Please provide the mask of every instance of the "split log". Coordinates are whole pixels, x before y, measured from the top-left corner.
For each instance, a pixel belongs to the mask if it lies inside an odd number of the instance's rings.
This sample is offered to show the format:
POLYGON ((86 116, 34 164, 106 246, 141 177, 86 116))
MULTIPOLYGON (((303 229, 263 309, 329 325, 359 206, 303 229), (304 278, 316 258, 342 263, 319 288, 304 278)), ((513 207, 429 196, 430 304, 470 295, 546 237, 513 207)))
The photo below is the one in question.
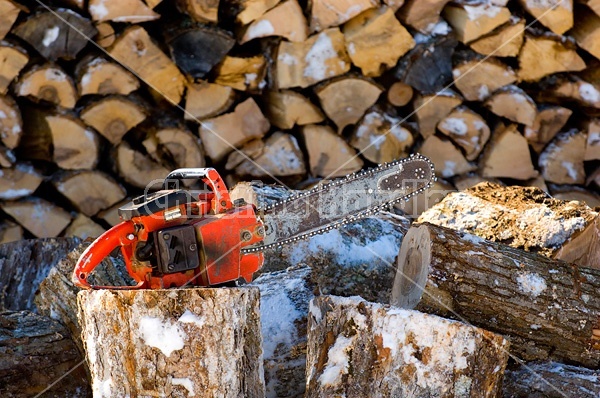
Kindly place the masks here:
POLYGON ((306 349, 307 339, 306 332, 307 316, 309 309, 309 303, 314 297, 314 285, 311 281, 311 269, 307 267, 297 267, 277 272, 262 274, 251 283, 260 290, 260 310, 261 328, 263 340, 263 367, 265 372, 266 398, 285 397, 302 397, 305 391, 306 349))
POLYGON ((476 159, 482 151, 490 136, 490 130, 484 119, 478 114, 464 106, 461 106, 455 109, 438 123, 438 129, 464 150, 466 159, 472 161, 476 159))
POLYGON ((488 33, 493 31, 496 27, 500 26, 509 21, 511 14, 507 7, 500 7, 485 3, 476 3, 471 5, 453 4, 444 8, 444 17, 454 29, 458 40, 464 43, 468 43, 483 36, 488 33))
POLYGON ((71 221, 71 216, 63 209, 41 198, 31 197, 18 201, 1 203, 0 208, 17 222, 34 235, 39 238, 56 237, 64 230, 71 221))
MULTIPOLYGON (((91 242, 83 242, 75 237, 69 240, 75 243, 67 253, 63 252, 46 272, 47 275, 35 290, 39 290, 35 295, 34 302, 39 313, 56 319, 66 326, 82 354, 84 350, 81 338, 81 328, 77 316, 77 295, 80 290, 72 283, 72 274, 76 263, 91 242)), ((135 284, 127 272, 121 256, 117 257, 107 256, 96 268, 91 276, 94 284, 104 286, 130 286, 135 284)))
POLYGON ((109 48, 114 42, 116 38, 114 29, 109 22, 104 22, 95 25, 98 32, 95 38, 95 42, 100 46, 104 48, 109 48))
POLYGON ((253 39, 262 37, 275 36, 283 37, 292 42, 304 42, 308 37, 308 24, 300 6, 296 0, 289 0, 279 4, 254 21, 248 26, 238 43, 243 44, 253 39))
POLYGON ((350 77, 344 77, 326 83, 314 90, 319 99, 323 110, 327 115, 336 125, 340 134, 346 126, 354 124, 359 121, 367 109, 373 106, 383 91, 381 87, 373 82, 365 79, 350 77))
POLYGON ((201 145, 199 138, 183 127, 167 127, 165 128, 159 128, 150 132, 146 139, 142 143, 149 155, 156 161, 171 169, 205 167, 205 161, 201 145))
POLYGON ((19 144, 23 131, 23 124, 20 110, 17 104, 11 97, 0 95, 0 140, 8 149, 15 149, 19 144))
MULTIPOLYGON (((0 300, 0 308, 13 311, 22 310, 35 311, 34 300, 38 287, 53 267, 79 245, 80 240, 76 238, 52 238, 48 239, 31 239, 0 245, 0 282, 3 287, 3 294, 0 300)), ((43 315, 50 316, 49 312, 43 315)), ((58 296, 57 301, 62 300, 58 296)))
POLYGON ((106 230, 89 218, 82 214, 78 214, 67 228, 65 231, 65 236, 76 237, 80 238, 85 240, 90 238, 94 239, 98 237, 106 230))
POLYGON ((561 184, 584 184, 585 180, 584 160, 584 156, 586 148, 587 137, 585 133, 574 129, 557 135, 555 138, 540 155, 538 163, 542 173, 546 181, 561 184))
POLYGON ((449 114, 451 110, 459 106, 462 102, 461 98, 455 93, 449 90, 446 90, 435 94, 427 95, 419 95, 413 103, 416 117, 419 127, 420 134, 426 139, 435 133, 436 127, 441 120, 449 114))
POLYGON ((398 258, 398 272, 395 279, 392 303, 395 303, 413 287, 411 280, 419 281, 423 274, 425 280, 423 298, 416 309, 444 316, 451 316, 503 335, 510 340, 512 354, 524 360, 558 360, 595 368, 600 364, 600 345, 594 336, 598 327, 598 315, 600 308, 600 300, 596 293, 599 287, 600 270, 581 267, 485 240, 475 236, 426 223, 411 227, 405 236, 398 258))
POLYGON ((418 195, 412 197, 407 201, 403 201, 395 205, 395 208, 401 210, 403 215, 411 219, 416 219, 425 211, 440 202, 448 193, 456 191, 456 188, 451 184, 441 179, 437 179, 428 190, 418 195))
POLYGON ((65 196, 73 205, 80 212, 89 217, 96 215, 99 211, 107 208, 123 199, 126 195, 126 190, 109 176, 99 171, 77 171, 75 172, 63 173, 55 177, 53 184, 59 192, 65 196))
POLYGON ((497 91, 489 98, 485 101, 484 105, 494 113, 499 116, 504 117, 514 122, 528 126, 532 126, 537 116, 537 107, 533 99, 520 88, 514 85, 510 85, 504 87, 497 91))
POLYGON ((216 68, 216 74, 215 83, 231 87, 237 90, 244 91, 256 91, 263 88, 265 83, 264 79, 266 75, 266 70, 267 62, 265 56, 260 55, 248 58, 240 57, 225 56, 223 60, 216 68))
POLYGON ((322 122, 324 117, 319 108, 308 99, 301 94, 291 90, 283 90, 281 91, 270 91, 265 95, 266 105, 265 113, 267 117, 274 126, 283 129, 292 129, 296 124, 300 126, 322 122))
POLYGON ((52 150, 52 160, 60 167, 65 170, 82 169, 94 169, 98 162, 100 141, 97 134, 86 126, 82 121, 73 115, 64 113, 60 115, 59 113, 46 115, 44 127, 47 126, 48 132, 51 136, 53 149, 52 150))
POLYGON ((216 116, 228 110, 234 102, 235 98, 235 93, 232 87, 201 81, 201 82, 188 85, 186 93, 185 108, 185 112, 184 116, 185 120, 193 120, 198 119, 200 120, 216 116))
POLYGON ((430 33, 431 27, 437 23, 441 12, 444 7, 450 0, 406 0, 399 11, 399 17, 402 22, 425 34, 430 33))
POLYGON ((88 10, 92 18, 96 22, 104 22, 109 21, 131 23, 135 24, 159 19, 160 15, 156 13, 141 0, 121 0, 117 2, 101 0, 89 0, 88 6, 88 10))
POLYGON ((43 178, 41 174, 30 165, 21 163, 10 169, 0 169, 0 199, 5 200, 12 200, 19 199, 26 196, 32 195, 42 182, 43 178))
POLYGON ((549 191, 554 198, 566 201, 578 201, 584 203, 591 208, 595 208, 600 207, 600 197, 596 194, 588 190, 581 187, 570 185, 563 185, 549 184, 549 191))
POLYGON ((278 48, 274 79, 275 86, 280 89, 295 87, 305 88, 326 79, 346 73, 351 68, 351 61, 345 49, 344 37, 338 28, 331 28, 310 37, 306 41, 299 43, 281 41, 278 48))
POLYGON ((436 174, 444 178, 447 178, 467 173, 475 170, 478 168, 467 161, 461 151, 448 140, 432 135, 424 141, 418 152, 427 157, 434 163, 436 174))
POLYGON ((469 43, 471 49, 481 54, 499 57, 514 57, 518 56, 524 41, 524 33, 526 24, 524 19, 516 18, 512 17, 507 24, 500 26, 489 34, 469 43))
POLYGON ((200 126, 199 133, 207 155, 214 161, 220 161, 230 152, 237 147, 254 138, 260 138, 270 129, 270 123, 264 116, 255 101, 251 97, 236 106, 233 112, 210 119, 205 120, 200 126))
POLYGON ((103 95, 116 94, 127 95, 136 90, 140 87, 140 83, 135 76, 121 66, 102 57, 94 57, 82 60, 76 67, 77 85, 80 96, 91 94, 98 94, 103 95))
POLYGON ((122 221, 118 213, 118 209, 123 206, 131 202, 132 198, 127 198, 106 209, 101 211, 97 214, 95 218, 103 221, 111 227, 116 225, 122 221))
POLYGON ((250 142, 241 148, 240 152, 232 152, 228 159, 225 168, 229 170, 235 170, 235 174, 239 176, 264 177, 279 177, 305 175, 306 171, 303 155, 295 137, 289 134, 281 132, 276 132, 264 141, 258 140, 250 142))
POLYGON ((583 203, 567 202, 551 198, 546 192, 534 187, 506 187, 490 183, 482 183, 463 192, 449 194, 443 201, 422 214, 418 221, 431 223, 474 234, 485 239, 507 244, 515 248, 578 264, 583 267, 600 268, 598 237, 599 215, 583 203), (473 222, 475 216, 478 222, 473 222))
POLYGON ((169 47, 171 56, 175 63, 184 73, 193 78, 204 78, 216 65, 220 63, 235 44, 235 40, 229 32, 215 27, 196 24, 192 24, 183 28, 178 25, 174 30, 168 32, 168 36, 167 43, 169 47))
POLYGON ((88 43, 87 37, 94 37, 97 31, 90 20, 73 11, 66 9, 58 9, 51 12, 45 10, 31 16, 26 20, 10 31, 22 39, 29 44, 46 59, 53 61, 60 59, 64 59, 68 60, 75 59, 78 54, 88 43), (73 29, 80 33, 74 34, 73 29))
POLYGON ((503 385, 503 397, 508 398, 543 397, 569 397, 594 398, 600 395, 600 373, 596 370, 553 362, 536 362, 524 364, 515 369, 507 369, 504 374, 503 385))
POLYGON ((560 102, 568 101, 573 102, 581 107, 588 107, 596 109, 600 109, 600 86, 596 82, 590 83, 578 78, 572 78, 567 80, 563 79, 559 80, 555 85, 548 90, 543 91, 540 95, 550 96, 555 98, 560 102))
POLYGON ((524 135, 531 147, 539 154, 544 148, 561 130, 574 112, 567 108, 559 106, 544 106, 539 110, 532 126, 525 126, 524 135))
POLYGON ((357 125, 349 141, 350 145, 357 149, 362 156, 373 163, 379 164, 389 162, 404 157, 408 156, 409 150, 414 142, 413 136, 411 132, 400 125, 402 120, 392 116, 378 109, 374 109, 366 114, 357 125))
POLYGON ((578 3, 582 3, 586 5, 594 12, 598 15, 600 15, 600 1, 598 0, 577 0, 578 3))
POLYGON ((452 79, 452 58, 454 50, 458 43, 453 35, 429 37, 426 41, 421 41, 399 61, 393 71, 394 77, 424 94, 436 93, 447 88, 452 79))
POLYGON ((92 127, 114 145, 118 144, 126 133, 147 118, 147 110, 141 105, 125 97, 121 96, 112 95, 93 102, 81 111, 81 119, 88 125, 92 127))
POLYGON ((555 37, 548 35, 537 37, 530 35, 526 35, 524 44, 519 55, 519 69, 518 74, 520 79, 527 82, 533 82, 538 81, 544 77, 550 75, 560 72, 580 71, 586 68, 586 65, 582 58, 578 55, 575 49, 567 43, 563 43, 560 36, 555 37))
MULTIPOLYGON (((0 245, 3 245, 7 243, 18 241, 23 239, 23 228, 19 225, 13 222, 8 220, 3 220, 5 221, 0 221, 0 245)), ((0 309, 4 307, 0 305, 0 309)))
MULTIPOLYGON (((553 32, 558 35, 562 35, 573 27, 573 23, 574 19, 573 14, 573 0, 553 0, 545 2, 524 0, 519 0, 520 3, 523 8, 527 12, 543 25, 550 29, 553 32)), ((580 14, 578 14, 578 21, 577 25, 581 24, 580 14)))
POLYGON ((600 119, 595 119, 587 122, 587 141, 584 156, 584 161, 595 160, 600 160, 600 119))
POLYGON ((440 397, 469 396, 496 397, 501 389, 502 374, 507 362, 509 343, 502 336, 462 323, 418 312, 369 303, 360 298, 343 298, 332 296, 322 296, 311 300, 308 327, 307 372, 307 397, 330 397, 336 395, 351 397, 378 396, 433 396, 440 397))
POLYGON ((109 52, 111 56, 119 63, 127 67, 134 72, 146 83, 154 90, 158 91, 164 98, 175 104, 179 103, 185 87, 185 77, 167 55, 166 56, 152 40, 147 32, 141 26, 133 26, 126 29, 123 33, 115 42, 109 52))
POLYGON ((281 0, 237 0, 236 5, 239 9, 239 11, 235 17, 237 22, 242 25, 246 25, 250 23, 260 17, 266 12, 276 6, 281 0))
POLYGON ((16 157, 12 151, 0 145, 0 166, 4 168, 8 168, 13 166, 16 161, 16 157))
POLYGON ((82 338, 91 375, 92 389, 98 393, 108 391, 111 396, 138 395, 160 395, 179 396, 200 394, 210 396, 236 397, 241 396, 264 396, 265 390, 261 364, 262 352, 259 306, 259 291, 255 288, 221 288, 217 289, 177 289, 167 292, 163 290, 139 290, 129 291, 89 290, 80 292, 78 296, 78 317, 82 326, 82 338), (123 356, 115 356, 108 347, 120 347, 119 351, 131 353, 123 356), (113 325, 121 325, 116 332, 113 325))
POLYGON ((483 101, 500 88, 513 83, 518 79, 515 72, 508 66, 496 60, 492 59, 482 60, 474 59, 456 65, 453 70, 454 83, 456 87, 467 101, 483 101))
POLYGON ((77 92, 73 80, 62 69, 55 65, 51 64, 36 66, 21 76, 15 88, 16 95, 21 96, 26 96, 36 101, 48 102, 66 108, 73 108, 77 100, 77 92))
POLYGON ((517 129, 516 124, 512 124, 506 127, 500 125, 495 132, 483 156, 481 163, 483 169, 482 176, 488 178, 498 177, 503 178, 509 178, 526 181, 539 175, 534 168, 526 139, 523 136, 517 129))
POLYGON ((0 40, 4 38, 10 31, 13 25, 16 21, 20 12, 23 8, 23 6, 11 0, 0 0, 0 40))
POLYGON ((11 44, 7 42, 0 41, 0 95, 5 95, 11 82, 18 76, 20 72, 27 64, 29 60, 29 57, 24 49, 11 44))
POLYGON ((52 396, 89 397, 91 393, 81 354, 80 354, 64 326, 52 319, 27 311, 14 312, 10 311, 2 311, 0 315, 0 353, 2 360, 0 367, 0 383, 3 396, 18 398, 24 398, 39 395, 52 396), (59 383, 54 382, 66 374, 69 374, 59 383))
POLYGON ((183 14, 188 15, 195 21, 202 22, 211 22, 215 23, 218 22, 218 18, 219 0, 177 0, 176 5, 183 14))
POLYGON ((402 107, 408 104, 411 100, 413 96, 414 92, 411 86, 399 81, 394 83, 388 88, 387 95, 388 102, 394 106, 398 107, 402 107))
POLYGON ((124 141, 116 147, 116 167, 119 174, 126 182, 138 188, 160 188, 164 179, 171 170, 154 161, 148 156, 137 150, 132 148, 127 142, 124 141))
POLYGON ((352 63, 361 69, 363 75, 374 77, 379 76, 386 70, 397 64, 398 59, 414 47, 415 43, 412 37, 396 18, 392 9, 387 6, 368 10, 347 22, 342 29, 345 39, 345 45, 352 63), (396 44, 390 47, 390 43, 396 44))
POLYGON ((364 11, 379 6, 379 2, 375 0, 338 1, 330 0, 313 0, 310 4, 310 28, 311 32, 320 32, 329 28, 338 26, 343 24, 364 11))
POLYGON ((319 177, 332 178, 345 176, 361 169, 363 165, 363 161, 357 155, 355 150, 347 144, 345 140, 334 132, 330 127, 318 125, 309 125, 302 128, 302 133, 308 156, 311 176, 319 177))

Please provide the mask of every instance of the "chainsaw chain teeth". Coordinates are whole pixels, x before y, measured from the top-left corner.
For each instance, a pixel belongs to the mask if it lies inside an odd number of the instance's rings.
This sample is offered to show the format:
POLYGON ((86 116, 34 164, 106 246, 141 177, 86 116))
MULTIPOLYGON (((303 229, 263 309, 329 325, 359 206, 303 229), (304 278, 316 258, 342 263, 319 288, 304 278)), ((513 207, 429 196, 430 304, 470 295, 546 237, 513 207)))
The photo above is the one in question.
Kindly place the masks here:
MULTIPOLYGON (((403 201, 406 201, 430 188, 436 180, 434 172, 434 164, 427 158, 418 154, 413 154, 408 158, 380 165, 374 168, 355 173, 341 179, 320 185, 308 191, 294 195, 258 210, 258 214, 265 215, 276 213, 278 208, 284 209, 291 202, 309 197, 349 183, 358 180, 368 179, 378 173, 396 168, 401 170, 404 163, 420 160, 425 161, 430 169, 430 176, 426 185, 400 197, 372 206, 366 209, 329 223, 321 227, 300 233, 289 238, 282 239, 275 242, 258 246, 243 248, 242 253, 253 253, 281 247, 285 245, 307 239, 317 235, 325 233, 350 223, 372 216, 381 211, 403 201)), ((379 181, 373 181, 374 186, 379 187, 384 185, 388 188, 381 188, 387 191, 394 190, 387 185, 392 184, 389 178, 383 178, 379 181)), ((416 178, 423 179, 427 176, 427 171, 420 168, 414 169, 416 178)), ((403 179, 394 186, 401 189, 403 179)), ((368 188, 367 193, 372 194, 373 190, 368 188)))

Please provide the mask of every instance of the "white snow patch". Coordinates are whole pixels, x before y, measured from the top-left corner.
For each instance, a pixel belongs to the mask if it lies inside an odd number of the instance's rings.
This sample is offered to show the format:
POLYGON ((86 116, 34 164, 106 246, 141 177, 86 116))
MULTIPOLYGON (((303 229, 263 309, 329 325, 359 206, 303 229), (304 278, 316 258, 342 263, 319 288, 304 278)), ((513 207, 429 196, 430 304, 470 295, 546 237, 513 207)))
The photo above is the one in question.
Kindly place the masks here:
POLYGON ((447 118, 442 121, 440 127, 447 130, 453 134, 462 136, 467 134, 468 130, 468 126, 463 118, 456 118, 447 118))
POLYGON ((261 20, 256 23, 251 25, 248 29, 246 35, 249 40, 254 38, 261 37, 265 37, 270 35, 274 33, 275 31, 273 26, 269 20, 261 20))
POLYGON ((195 392, 193 382, 188 378, 172 378, 171 381, 172 385, 176 385, 184 387, 188 392, 188 396, 195 396, 195 392))
POLYGON ((108 10, 104 3, 104 0, 100 0, 97 4, 91 5, 89 5, 88 9, 90 13, 94 18, 96 20, 101 20, 108 15, 108 10))
POLYGON ((471 20, 477 20, 483 17, 493 18, 497 16, 501 11, 502 7, 493 6, 488 4, 482 4, 480 5, 472 6, 466 5, 462 8, 467 12, 467 17, 471 20))
POLYGON ((46 80, 51 80, 59 82, 65 81, 67 79, 67 75, 62 71, 58 69, 52 68, 46 69, 45 76, 46 80))
POLYGON ((379 150, 381 149, 381 145, 385 142, 387 136, 383 135, 372 135, 368 137, 370 141, 368 146, 373 146, 375 149, 379 150))
POLYGON ((60 32, 60 28, 58 26, 54 26, 54 27, 47 29, 46 29, 42 43, 45 47, 47 47, 57 40, 58 37, 60 32))
POLYGON ((331 385, 336 385, 340 383, 343 375, 348 373, 349 362, 348 353, 348 349, 355 339, 357 337, 349 338, 341 335, 337 337, 335 342, 328 352, 328 359, 325 368, 319 378, 319 382, 324 386, 331 385))
POLYGON ((588 83, 585 83, 580 85, 579 90, 579 94, 583 100, 584 100, 590 103, 595 103, 600 101, 600 93, 592 84, 588 83))
POLYGON ((490 93, 487 85, 481 85, 479 88, 478 92, 478 96, 479 100, 482 100, 488 97, 490 93))
POLYGON ((23 189, 10 189, 0 193, 0 198, 3 199, 9 200, 16 199, 29 195, 33 192, 29 189, 21 188, 23 189))
POLYGON ((542 326, 537 324, 532 324, 531 323, 530 328, 534 330, 538 330, 541 329, 542 326))
POLYGON ((440 35, 444 36, 449 34, 451 30, 451 29, 447 22, 441 19, 438 23, 434 24, 432 24, 428 25, 427 30, 433 35, 440 35), (433 25, 432 29, 431 27, 433 25))
POLYGON ((111 378, 107 379, 93 384, 93 390, 94 396, 103 397, 112 397, 112 392, 113 382, 111 378))
POLYGON ((523 272, 518 275, 516 279, 519 286, 522 291, 527 294, 535 298, 541 294, 547 287, 545 280, 539 275, 535 273, 523 272))
POLYGON ((178 325, 170 323, 168 320, 164 322, 159 318, 143 316, 140 321, 139 330, 141 337, 147 345, 157 348, 167 357, 174 351, 182 349, 184 346, 184 338, 187 337, 184 331, 181 330, 178 325))
POLYGON ((458 78, 461 74, 461 71, 458 69, 453 69, 452 73, 454 78, 458 78))
POLYGON ((567 171, 567 173, 570 178, 577 181, 578 173, 575 167, 572 162, 564 161, 563 160, 561 164, 567 171))
POLYGON ((305 56, 306 66, 303 73, 304 77, 309 77, 318 81, 322 80, 328 77, 329 75, 325 62, 330 59, 337 57, 337 53, 334 48, 331 40, 327 34, 323 33, 318 35, 317 39, 305 56))
POLYGON ((257 74, 255 73, 247 73, 244 75, 245 79, 245 84, 248 85, 249 85, 255 81, 257 77, 257 74))
POLYGON ((0 119, 4 119, 8 117, 7 116, 6 113, 0 110, 0 119))
POLYGON ((205 319, 202 317, 200 317, 192 312, 188 309, 181 316, 178 320, 178 322, 192 324, 194 324, 200 327, 202 327, 205 323, 205 319))
POLYGON ((356 52, 355 44, 353 42, 349 42, 347 48, 348 48, 348 52, 352 55, 354 55, 356 52))
POLYGON ((292 55, 287 53, 283 53, 278 55, 278 62, 280 62, 289 65, 294 65, 298 63, 298 60, 292 55))
POLYGON ((455 174, 456 162, 452 161, 445 161, 444 164, 444 168, 442 171, 442 175, 445 177, 450 177, 454 175, 455 174))
POLYGON ((315 305, 314 304, 313 300, 311 300, 309 304, 309 314, 313 316, 315 320, 316 324, 317 323, 321 322, 323 316, 321 311, 320 308, 315 305))
POLYGON ((526 0, 526 4, 528 8, 535 8, 547 10, 547 9, 561 7, 567 10, 572 11, 572 2, 564 0, 526 0))

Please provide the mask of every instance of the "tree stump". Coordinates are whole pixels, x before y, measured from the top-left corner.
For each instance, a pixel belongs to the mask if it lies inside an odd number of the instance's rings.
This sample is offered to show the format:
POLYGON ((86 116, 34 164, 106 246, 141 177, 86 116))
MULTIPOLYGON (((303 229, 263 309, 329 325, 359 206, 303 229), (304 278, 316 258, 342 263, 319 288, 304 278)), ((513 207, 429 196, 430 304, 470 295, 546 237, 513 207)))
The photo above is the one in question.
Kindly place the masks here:
POLYGON ((46 397, 67 397, 80 398, 89 397, 91 393, 81 355, 73 342, 64 326, 52 319, 26 311, 13 312, 9 311, 0 312, 0 395, 4 397, 19 398, 28 398, 40 395, 46 397), (54 383, 65 374, 69 374, 55 384, 54 383))
POLYGON ((262 354, 258 288, 219 288, 214 289, 134 290, 85 290, 78 293, 78 318, 82 326, 82 337, 90 370, 94 395, 98 397, 130 396, 211 397, 264 397, 265 391, 261 358, 262 354))
POLYGON ((308 325, 307 378, 307 397, 330 397, 334 396, 361 397, 496 397, 500 389, 502 376, 508 357, 508 343, 503 337, 475 327, 415 311, 406 310, 369 303, 357 297, 345 298, 330 296, 320 296, 311 301, 308 325))
POLYGON ((413 289, 413 280, 425 287, 423 298, 415 309, 443 316, 454 317, 505 336, 511 341, 511 353, 525 360, 558 360, 597 369, 600 365, 600 324, 598 316, 600 312, 600 299, 597 293, 600 288, 600 270, 582 267, 521 250, 464 233, 426 223, 411 227, 404 238, 397 261, 398 268, 392 295, 392 304, 399 302, 413 289), (421 284, 421 275, 426 275, 426 282, 421 284))

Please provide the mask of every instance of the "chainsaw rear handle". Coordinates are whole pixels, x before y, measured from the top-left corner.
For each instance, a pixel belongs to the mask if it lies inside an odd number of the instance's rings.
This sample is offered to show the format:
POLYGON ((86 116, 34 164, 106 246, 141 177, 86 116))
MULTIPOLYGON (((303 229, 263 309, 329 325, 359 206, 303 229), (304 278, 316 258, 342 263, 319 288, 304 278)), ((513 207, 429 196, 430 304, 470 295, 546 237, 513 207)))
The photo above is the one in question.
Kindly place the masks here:
POLYGON ((213 192, 215 196, 211 207, 215 214, 221 213, 232 208, 232 204, 229 193, 225 184, 217 171, 213 168, 180 168, 169 173, 165 179, 163 185, 164 190, 173 189, 174 183, 187 179, 198 179, 203 181, 213 192))
POLYGON ((124 221, 105 232, 92 243, 83 253, 76 264, 72 277, 72 281, 76 286, 89 289, 94 288, 106 288, 117 289, 120 287, 104 286, 93 286, 86 280, 92 272, 115 248, 120 247, 123 253, 127 268, 131 276, 135 278, 138 284, 135 286, 127 286, 121 288, 128 289, 142 288, 146 281, 137 278, 135 273, 131 272, 131 262, 130 264, 132 242, 136 239, 134 223, 131 221, 124 221))

